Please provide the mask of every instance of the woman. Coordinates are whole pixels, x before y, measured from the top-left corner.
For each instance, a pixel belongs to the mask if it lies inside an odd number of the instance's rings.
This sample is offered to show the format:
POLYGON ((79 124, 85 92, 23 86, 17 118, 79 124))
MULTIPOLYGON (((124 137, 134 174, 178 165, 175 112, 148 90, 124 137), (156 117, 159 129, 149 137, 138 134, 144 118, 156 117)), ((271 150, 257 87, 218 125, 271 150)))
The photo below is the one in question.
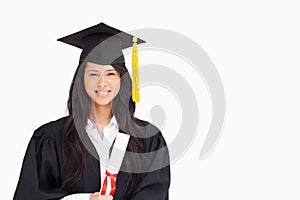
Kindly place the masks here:
MULTIPOLYGON (((100 24, 83 30, 58 40, 83 49, 79 64, 74 76, 70 89, 68 104, 69 116, 48 123, 40 127, 34 132, 27 149, 24 159, 19 181, 14 196, 14 200, 24 199, 33 200, 59 199, 70 200, 103 200, 108 199, 127 200, 164 200, 168 199, 168 192, 170 181, 170 174, 169 159, 165 141, 160 131, 150 123, 134 118, 135 104, 132 94, 132 83, 126 67, 122 50, 132 45, 132 36, 100 22, 100 24)), ((133 46, 144 41, 134 37, 133 46)))

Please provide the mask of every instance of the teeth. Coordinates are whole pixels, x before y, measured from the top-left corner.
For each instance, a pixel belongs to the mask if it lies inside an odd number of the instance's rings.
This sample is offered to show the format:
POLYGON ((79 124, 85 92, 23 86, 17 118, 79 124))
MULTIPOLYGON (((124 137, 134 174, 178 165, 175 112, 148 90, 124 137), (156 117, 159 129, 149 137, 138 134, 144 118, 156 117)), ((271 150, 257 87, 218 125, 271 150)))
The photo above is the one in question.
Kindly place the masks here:
POLYGON ((108 94, 109 90, 103 91, 96 90, 96 93, 102 95, 104 95, 108 94))

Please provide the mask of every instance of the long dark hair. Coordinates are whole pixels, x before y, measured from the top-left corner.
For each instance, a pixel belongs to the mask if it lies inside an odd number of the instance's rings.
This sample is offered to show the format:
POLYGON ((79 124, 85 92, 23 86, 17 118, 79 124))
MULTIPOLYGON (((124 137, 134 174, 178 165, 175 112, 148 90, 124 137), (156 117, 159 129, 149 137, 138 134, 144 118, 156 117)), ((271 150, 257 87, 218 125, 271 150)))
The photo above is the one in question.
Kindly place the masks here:
MULTIPOLYGON (((67 106, 69 112, 66 123, 63 130, 63 139, 62 146, 64 161, 67 163, 72 163, 72 167, 64 181, 63 185, 70 183, 75 183, 79 180, 83 170, 87 167, 86 164, 87 155, 88 151, 83 143, 82 138, 86 137, 85 127, 90 113, 91 98, 87 94, 84 87, 84 74, 86 63, 84 62, 80 62, 77 68, 72 81, 69 92, 69 96, 67 106)), ((120 131, 128 134, 132 133, 137 135, 138 126, 137 123, 138 119, 134 117, 135 108, 135 104, 132 100, 131 96, 132 88, 131 79, 125 64, 122 63, 118 64, 111 64, 120 74, 121 79, 119 92, 113 100, 112 105, 112 114, 116 117, 120 131)), ((131 152, 143 152, 143 140, 136 137, 131 137, 128 145, 127 150, 131 152)), ((129 176, 129 183, 127 187, 133 189, 141 179, 141 174, 131 173, 129 176)))

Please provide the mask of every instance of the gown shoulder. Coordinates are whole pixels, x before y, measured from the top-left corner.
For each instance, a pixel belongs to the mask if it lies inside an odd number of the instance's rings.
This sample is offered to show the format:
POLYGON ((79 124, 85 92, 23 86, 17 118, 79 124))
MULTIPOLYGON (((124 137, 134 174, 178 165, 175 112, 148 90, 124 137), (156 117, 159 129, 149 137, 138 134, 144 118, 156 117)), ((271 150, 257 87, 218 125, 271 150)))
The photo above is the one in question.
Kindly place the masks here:
POLYGON ((138 126, 145 127, 141 129, 143 130, 141 137, 142 139, 143 137, 144 144, 144 148, 145 152, 151 152, 156 151, 164 147, 167 148, 167 144, 163 135, 160 129, 153 124, 147 121, 139 119, 136 119, 136 122, 138 126))
POLYGON ((46 123, 41 126, 35 130, 29 142, 23 161, 19 180, 15 192, 13 199, 15 200, 28 199, 34 200, 55 199, 59 199, 67 194, 61 187, 61 175, 59 145, 60 137, 59 137, 66 121, 66 116, 57 120, 46 123))
POLYGON ((54 120, 44 124, 39 127, 34 131, 33 136, 34 138, 47 137, 51 139, 57 139, 58 136, 61 135, 62 132, 64 127, 67 120, 67 116, 54 120))

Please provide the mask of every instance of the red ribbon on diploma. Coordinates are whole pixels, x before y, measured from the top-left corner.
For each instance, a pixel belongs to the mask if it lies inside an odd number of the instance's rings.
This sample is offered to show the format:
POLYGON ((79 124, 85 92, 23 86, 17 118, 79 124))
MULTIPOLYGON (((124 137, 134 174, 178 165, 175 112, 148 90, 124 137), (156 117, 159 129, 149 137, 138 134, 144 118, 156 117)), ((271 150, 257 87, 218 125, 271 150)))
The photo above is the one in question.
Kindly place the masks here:
POLYGON ((109 173, 106 169, 105 175, 106 174, 105 180, 104 180, 102 189, 101 194, 101 195, 105 195, 106 193, 108 177, 110 177, 111 183, 111 190, 110 195, 114 195, 116 188, 116 183, 117 175, 119 174, 113 174, 109 173))

